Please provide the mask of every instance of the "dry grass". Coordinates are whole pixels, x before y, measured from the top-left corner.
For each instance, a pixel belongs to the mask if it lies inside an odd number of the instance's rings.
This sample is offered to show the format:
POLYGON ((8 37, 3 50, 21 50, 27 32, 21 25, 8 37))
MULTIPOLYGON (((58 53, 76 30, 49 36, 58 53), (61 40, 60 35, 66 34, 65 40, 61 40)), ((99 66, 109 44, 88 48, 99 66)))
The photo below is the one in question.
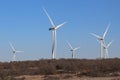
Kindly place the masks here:
POLYGON ((120 80, 120 76, 116 77, 78 77, 74 75, 70 74, 61 74, 63 75, 59 74, 61 75, 45 75, 47 76, 43 75, 34 75, 30 76, 30 75, 19 76, 15 78, 20 78, 24 77, 25 79, 23 80, 120 80))
POLYGON ((16 80, 120 80, 120 59, 109 59, 97 60, 77 59, 60 59, 58 60, 48 60, 30 61, 22 61, 6 63, 0 63, 0 80, 2 79, 3 80, 13 80, 16 75, 16 80), (10 76, 10 79, 9 78, 10 76), (6 79, 7 78, 9 79, 6 79))
POLYGON ((23 80, 44 80, 43 75, 32 75, 34 76, 28 75, 24 75, 22 76, 17 76, 16 79, 22 78, 26 78, 23 80))

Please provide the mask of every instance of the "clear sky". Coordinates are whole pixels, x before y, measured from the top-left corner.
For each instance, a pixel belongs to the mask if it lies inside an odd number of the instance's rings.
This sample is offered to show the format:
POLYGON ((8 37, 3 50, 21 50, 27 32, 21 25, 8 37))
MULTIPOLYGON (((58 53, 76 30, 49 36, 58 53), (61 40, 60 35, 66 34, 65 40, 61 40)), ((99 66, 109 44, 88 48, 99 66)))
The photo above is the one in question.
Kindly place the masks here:
POLYGON ((74 48, 80 46, 80 48, 77 52, 76 50, 77 58, 98 58, 100 55, 99 45, 95 37, 91 36, 90 33, 95 33, 101 35, 102 35, 110 21, 111 25, 105 39, 106 44, 112 40, 114 40, 113 44, 110 46, 109 51, 109 56, 113 58, 114 57, 120 57, 120 0, 0 0, 0 61, 10 61, 12 58, 12 51, 9 45, 9 41, 12 43, 17 50, 22 50, 25 52, 16 54, 17 58, 17 60, 37 60, 43 58, 50 58, 52 57, 51 52, 51 31, 48 30, 51 25, 47 17, 42 8, 43 7, 45 7, 47 11, 53 20, 56 25, 61 23, 67 20, 67 24, 66 24, 57 30, 57 42, 58 42, 56 58, 69 58, 71 57, 71 53, 67 44, 65 40, 68 40, 74 48))

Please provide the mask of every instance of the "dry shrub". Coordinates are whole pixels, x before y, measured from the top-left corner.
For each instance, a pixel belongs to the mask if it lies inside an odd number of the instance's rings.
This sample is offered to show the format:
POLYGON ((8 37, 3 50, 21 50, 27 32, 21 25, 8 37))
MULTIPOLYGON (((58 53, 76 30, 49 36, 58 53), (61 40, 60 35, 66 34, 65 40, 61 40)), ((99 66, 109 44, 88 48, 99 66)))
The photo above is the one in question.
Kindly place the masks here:
POLYGON ((37 61, 22 61, 6 63, 0 63, 0 75, 1 79, 3 77, 10 76, 27 75, 37 75, 41 74, 45 75, 54 74, 61 74, 65 73, 70 74, 70 73, 74 74, 79 72, 79 75, 77 76, 90 76, 94 77, 101 76, 119 76, 120 68, 120 59, 105 59, 101 60, 97 59, 91 60, 93 59, 66 59, 52 60, 50 59, 46 60, 48 59, 42 60, 44 59, 37 61), (113 73, 115 74, 109 75, 105 75, 107 74, 111 74, 109 73, 113 73), (116 72, 117 72, 119 73, 116 74, 116 72))
POLYGON ((70 74, 67 74, 63 76, 63 79, 68 79, 74 77, 70 74))
POLYGON ((56 76, 47 76, 47 78, 46 76, 44 80, 60 80, 60 78, 56 76))

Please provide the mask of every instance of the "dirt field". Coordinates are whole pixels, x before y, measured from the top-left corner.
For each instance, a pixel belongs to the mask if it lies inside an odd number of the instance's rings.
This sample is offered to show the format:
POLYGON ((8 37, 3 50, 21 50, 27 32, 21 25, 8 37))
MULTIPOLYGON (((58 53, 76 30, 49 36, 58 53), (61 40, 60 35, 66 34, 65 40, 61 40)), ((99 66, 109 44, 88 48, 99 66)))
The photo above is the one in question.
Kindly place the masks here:
POLYGON ((79 78, 67 79, 62 79, 65 80, 120 80, 120 77, 97 77, 93 78, 85 77, 83 78, 79 78))
POLYGON ((23 75, 25 76, 20 76, 15 78, 24 78, 22 77, 26 78, 23 80, 120 80, 120 76, 116 77, 80 77, 68 75, 51 75, 47 76, 41 75, 33 75, 35 76, 23 75))

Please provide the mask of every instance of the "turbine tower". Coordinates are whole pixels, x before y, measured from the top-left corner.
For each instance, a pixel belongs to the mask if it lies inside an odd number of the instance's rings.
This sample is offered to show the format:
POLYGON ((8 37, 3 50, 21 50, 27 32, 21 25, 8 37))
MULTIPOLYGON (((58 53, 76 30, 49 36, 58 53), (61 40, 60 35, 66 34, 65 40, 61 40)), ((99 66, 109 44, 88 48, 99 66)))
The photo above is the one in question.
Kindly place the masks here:
POLYGON ((19 51, 14 48, 12 44, 13 43, 9 43, 12 49, 13 57, 13 61, 16 61, 16 53, 21 52, 25 52, 23 51, 19 51))
POLYGON ((67 42, 70 48, 70 50, 72 53, 72 59, 76 58, 74 57, 75 53, 75 51, 79 49, 81 47, 73 48, 69 42, 67 42))
POLYGON ((51 28, 50 26, 49 30, 52 31, 52 59, 55 59, 55 49, 56 51, 55 47, 56 49, 56 43, 57 45, 56 40, 57 42, 56 35, 56 30, 65 24, 66 22, 63 23, 56 26, 47 12, 45 8, 43 8, 43 9, 49 20, 51 24, 51 28))
POLYGON ((108 31, 110 25, 109 23, 103 35, 101 36, 97 35, 93 33, 90 34, 94 36, 95 36, 100 43, 100 59, 104 58, 103 57, 103 46, 102 48, 103 41, 108 31))
POLYGON ((105 58, 109 58, 108 52, 108 48, 109 48, 113 41, 110 42, 110 43, 106 45, 105 43, 105 41, 102 45, 105 51, 105 58))

